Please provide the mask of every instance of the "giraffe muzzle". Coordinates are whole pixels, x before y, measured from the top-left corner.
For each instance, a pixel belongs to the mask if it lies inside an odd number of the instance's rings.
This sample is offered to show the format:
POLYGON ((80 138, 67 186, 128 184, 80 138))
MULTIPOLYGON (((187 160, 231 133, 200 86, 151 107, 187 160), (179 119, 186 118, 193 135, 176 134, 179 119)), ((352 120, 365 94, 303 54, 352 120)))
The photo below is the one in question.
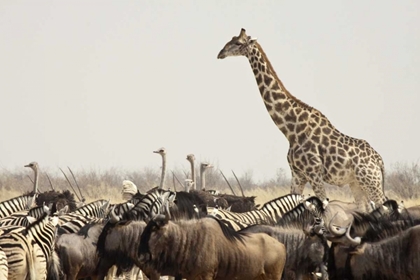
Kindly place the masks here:
POLYGON ((226 53, 225 55, 223 50, 221 50, 218 55, 217 57, 218 59, 222 59, 226 58, 226 53))

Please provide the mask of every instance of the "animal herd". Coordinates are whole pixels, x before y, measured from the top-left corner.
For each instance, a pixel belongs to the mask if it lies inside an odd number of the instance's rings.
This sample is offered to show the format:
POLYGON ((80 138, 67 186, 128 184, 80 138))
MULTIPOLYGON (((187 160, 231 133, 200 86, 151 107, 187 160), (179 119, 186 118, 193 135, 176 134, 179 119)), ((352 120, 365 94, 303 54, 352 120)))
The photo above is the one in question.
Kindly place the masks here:
POLYGON ((35 161, 27 165, 35 171, 34 189, 31 193, 0 202, 0 279, 102 279, 122 276, 126 279, 140 279, 144 276, 154 280, 169 276, 177 279, 217 280, 240 279, 420 279, 420 206, 408 208, 386 197, 384 191, 384 164, 382 158, 365 140, 353 138, 338 131, 321 112, 301 101, 288 92, 278 77, 261 46, 242 29, 239 35, 232 38, 217 55, 220 60, 230 56, 245 56, 249 61, 264 103, 273 121, 290 143, 287 157, 292 173, 291 194, 271 199, 260 206, 254 203, 255 198, 223 194, 205 190, 205 171, 213 166, 203 163, 200 167, 200 190, 197 186, 193 154, 186 156, 192 167, 192 178, 187 181, 185 191, 172 191, 165 188, 166 150, 162 148, 153 152, 162 156, 162 173, 159 186, 142 194, 131 181, 124 180, 122 188, 123 203, 113 204, 107 197, 85 204, 82 199, 77 203, 65 199, 65 194, 50 196, 38 191, 38 165, 35 161), (339 186, 349 185, 355 199, 354 203, 329 200, 323 186, 324 182, 339 186), (304 185, 309 182, 316 196, 306 197, 302 196, 304 185))

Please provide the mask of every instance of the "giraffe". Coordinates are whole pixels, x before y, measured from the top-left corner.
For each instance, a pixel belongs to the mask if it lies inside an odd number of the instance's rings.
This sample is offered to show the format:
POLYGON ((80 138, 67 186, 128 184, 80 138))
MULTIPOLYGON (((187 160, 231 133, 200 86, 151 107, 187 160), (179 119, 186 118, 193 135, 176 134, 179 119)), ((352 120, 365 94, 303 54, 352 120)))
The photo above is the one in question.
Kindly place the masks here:
POLYGON ((287 158, 291 170, 292 178, 291 193, 302 194, 306 183, 310 183, 316 196, 322 200, 325 208, 329 204, 325 191, 324 182, 341 187, 348 184, 360 210, 368 211, 370 199, 379 206, 386 200, 383 189, 384 181, 384 164, 381 156, 372 148, 368 142, 362 139, 357 139, 346 135, 337 130, 321 112, 298 99, 287 90, 279 78, 259 43, 246 34, 246 29, 242 29, 239 35, 232 38, 218 54, 218 59, 223 59, 230 56, 244 56, 248 58, 262 98, 266 108, 272 119, 278 128, 285 136, 289 143, 287 158))

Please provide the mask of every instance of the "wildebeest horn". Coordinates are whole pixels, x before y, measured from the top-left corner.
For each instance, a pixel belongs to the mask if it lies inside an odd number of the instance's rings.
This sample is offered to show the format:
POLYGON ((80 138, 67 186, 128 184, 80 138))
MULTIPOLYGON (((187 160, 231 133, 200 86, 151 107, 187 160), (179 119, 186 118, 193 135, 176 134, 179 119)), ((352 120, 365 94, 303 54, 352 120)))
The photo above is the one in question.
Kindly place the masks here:
POLYGON ((352 223, 349 224, 351 225, 349 225, 345 235, 348 240, 350 244, 351 245, 355 246, 360 244, 361 242, 361 238, 359 237, 352 238, 350 235, 350 231, 352 223))
POLYGON ((332 242, 342 244, 348 246, 355 246, 360 245, 361 241, 361 238, 359 237, 352 238, 350 235, 350 233, 352 222, 351 222, 347 228, 345 235, 339 237, 335 236, 328 236, 327 238, 332 242))
POLYGON ((324 220, 321 218, 315 218, 315 222, 313 226, 312 227, 313 232, 318 235, 323 235, 323 234, 325 230, 324 224, 324 220))
POLYGON ((342 236, 346 233, 346 229, 345 227, 337 226, 332 225, 332 222, 337 215, 339 213, 337 212, 331 219, 328 226, 328 230, 335 236, 342 236))
POLYGON ((111 210, 109 214, 110 216, 110 217, 109 221, 114 224, 118 222, 119 222, 120 219, 116 214, 114 210, 115 209, 115 205, 111 210))
POLYGON ((44 213, 50 214, 50 208, 44 204, 46 203, 44 201, 43 208, 44 213))
POLYGON ((127 206, 130 211, 132 208, 134 208, 135 205, 131 203, 127 203, 127 206))
POLYGON ((306 209, 310 211, 314 211, 315 209, 315 205, 314 207, 313 203, 309 202, 310 201, 305 200, 303 205, 304 205, 306 209))
POLYGON ((69 206, 67 205, 65 206, 56 212, 57 215, 60 216, 68 212, 69 208, 69 206))
POLYGON ((107 210, 109 206, 110 200, 106 201, 101 207, 101 210, 102 208, 105 212, 107 210))

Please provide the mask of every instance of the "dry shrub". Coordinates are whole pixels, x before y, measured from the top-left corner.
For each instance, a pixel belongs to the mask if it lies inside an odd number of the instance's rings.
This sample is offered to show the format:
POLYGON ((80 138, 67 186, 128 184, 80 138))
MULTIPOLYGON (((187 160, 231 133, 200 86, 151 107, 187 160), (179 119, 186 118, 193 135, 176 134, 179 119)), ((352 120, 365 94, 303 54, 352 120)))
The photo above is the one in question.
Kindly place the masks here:
MULTIPOLYGON (((140 170, 127 171, 116 168, 112 168, 105 170, 83 170, 74 172, 75 176, 84 196, 88 202, 98 199, 111 199, 111 203, 116 203, 122 200, 121 194, 122 180, 132 180, 143 193, 159 184, 161 171, 159 168, 152 168, 146 167, 140 170)), ((420 198, 420 169, 418 164, 397 163, 393 165, 391 169, 387 171, 385 185, 386 196, 391 199, 404 200, 406 205, 415 205, 420 198)), ((252 169, 240 174, 236 174, 246 196, 256 196, 256 202, 262 204, 272 199, 289 193, 291 181, 288 170, 278 169, 276 177, 258 181, 254 179, 252 169)), ((0 201, 20 195, 33 189, 33 184, 31 180, 34 174, 31 170, 22 168, 22 170, 10 170, 4 169, 0 170, 0 201)), ((72 190, 61 172, 41 169, 39 183, 41 191, 47 191, 51 189, 46 173, 50 177, 53 187, 57 190, 72 190)), ((225 180, 217 168, 207 169, 206 178, 206 189, 218 190, 223 193, 233 194, 225 180)), ((180 168, 167 172, 165 188, 183 190, 184 179, 191 176, 189 168, 180 168)), ((330 199, 336 199, 346 201, 352 201, 352 196, 348 187, 338 187, 325 184, 326 190, 330 199)), ((225 174, 236 195, 241 195, 239 185, 233 174, 225 174)), ((311 186, 308 183, 304 191, 305 196, 314 194, 311 186)), ((75 183, 69 172, 66 174, 80 197, 75 183)), ((197 181, 200 182, 200 171, 196 169, 197 181)))

